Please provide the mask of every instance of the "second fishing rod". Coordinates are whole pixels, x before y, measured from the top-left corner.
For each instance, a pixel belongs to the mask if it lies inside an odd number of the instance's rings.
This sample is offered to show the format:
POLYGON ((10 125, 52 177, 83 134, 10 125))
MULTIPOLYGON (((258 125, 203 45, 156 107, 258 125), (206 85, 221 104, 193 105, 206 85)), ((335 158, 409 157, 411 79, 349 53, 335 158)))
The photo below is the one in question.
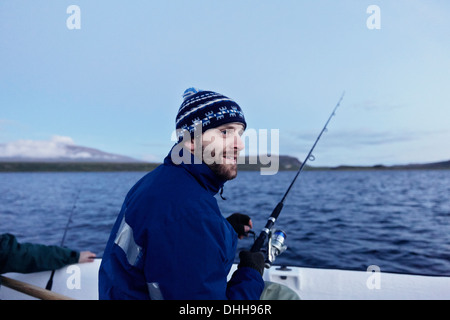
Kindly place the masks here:
MULTIPOLYGON (((265 226, 262 230, 258 237, 255 241, 250 250, 252 252, 262 251, 260 250, 264 245, 266 241, 271 235, 271 231, 283 208, 286 198, 295 182, 305 166, 308 160, 312 159, 312 153, 316 146, 322 135, 326 130, 329 123, 334 115, 342 100, 344 96, 345 92, 343 92, 332 112, 307 155, 305 159, 302 163, 294 178, 281 200, 274 209, 267 222, 265 226)), ((278 246, 279 247, 283 245, 283 236, 284 232, 276 234, 276 236, 279 240, 277 250, 279 250, 278 246)), ((271 251, 270 244, 268 250, 271 251)), ((270 255, 269 258, 270 261, 270 255)))

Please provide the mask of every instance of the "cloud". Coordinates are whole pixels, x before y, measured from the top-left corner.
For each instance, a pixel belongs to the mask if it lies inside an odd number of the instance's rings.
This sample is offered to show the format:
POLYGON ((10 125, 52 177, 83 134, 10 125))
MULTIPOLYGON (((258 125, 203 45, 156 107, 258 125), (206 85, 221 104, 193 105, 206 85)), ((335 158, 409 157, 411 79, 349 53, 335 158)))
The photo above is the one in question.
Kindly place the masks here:
POLYGON ((353 130, 336 132, 328 138, 327 137, 328 142, 334 145, 361 146, 360 145, 366 146, 369 145, 382 145, 415 140, 417 138, 417 134, 415 134, 404 132, 373 131, 369 130, 365 130, 353 130))
POLYGON ((68 146, 73 146, 74 142, 72 138, 65 136, 59 136, 55 135, 49 140, 20 140, 8 143, 0 144, 0 157, 11 158, 15 157, 36 158, 57 158, 61 157, 76 158, 85 158, 89 156, 89 154, 85 152, 75 153, 71 152, 68 146))
POLYGON ((379 99, 368 99, 358 102, 352 104, 351 103, 349 107, 365 111, 380 111, 385 112, 394 110, 399 109, 407 108, 409 106, 405 103, 399 102, 392 102, 396 99, 393 98, 382 101, 379 99))
POLYGON ((51 142, 58 144, 73 145, 75 144, 73 139, 69 137, 65 136, 59 136, 55 135, 51 137, 51 142))
MULTIPOLYGON (((373 145, 382 145, 403 142, 407 142, 415 140, 420 137, 424 136, 425 132, 408 132, 404 131, 398 132, 382 131, 378 131, 362 128, 358 129, 333 131, 333 134, 328 135, 325 133, 321 140, 321 144, 327 144, 336 147, 349 147, 373 145)), ((302 141, 307 141, 312 143, 317 138, 317 134, 314 135, 310 133, 291 132, 291 139, 302 141)))
MULTIPOLYGON (((396 164, 436 162, 448 159, 448 153, 447 149, 439 147, 443 141, 448 141, 450 130, 435 129, 431 130, 422 129, 418 130, 386 130, 365 128, 357 129, 334 129, 323 135, 313 153, 318 159, 317 163, 311 163, 311 165, 325 165, 329 166, 344 165, 373 165, 377 164, 392 165, 396 164)), ((313 133, 305 131, 291 131, 289 135, 281 136, 283 148, 283 153, 297 156, 302 161, 317 137, 317 133, 313 133)))
POLYGON ((146 154, 139 158, 142 160, 147 162, 151 162, 155 163, 162 162, 162 158, 156 155, 150 154, 146 154))

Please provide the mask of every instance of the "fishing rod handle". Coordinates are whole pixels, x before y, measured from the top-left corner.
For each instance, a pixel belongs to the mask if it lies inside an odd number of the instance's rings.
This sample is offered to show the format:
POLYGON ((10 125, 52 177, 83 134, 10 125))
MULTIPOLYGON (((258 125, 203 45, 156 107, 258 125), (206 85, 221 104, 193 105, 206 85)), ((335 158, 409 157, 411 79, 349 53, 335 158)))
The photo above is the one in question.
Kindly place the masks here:
POLYGON ((275 222, 279 215, 283 207, 283 202, 279 202, 278 204, 273 211, 267 222, 265 226, 262 230, 260 234, 252 246, 250 250, 252 252, 256 252, 260 251, 264 244, 266 239, 267 238, 271 228, 274 226, 275 222))
POLYGON ((264 244, 265 241, 268 235, 267 233, 263 232, 261 232, 259 236, 256 240, 252 246, 250 250, 252 252, 259 252, 264 244))

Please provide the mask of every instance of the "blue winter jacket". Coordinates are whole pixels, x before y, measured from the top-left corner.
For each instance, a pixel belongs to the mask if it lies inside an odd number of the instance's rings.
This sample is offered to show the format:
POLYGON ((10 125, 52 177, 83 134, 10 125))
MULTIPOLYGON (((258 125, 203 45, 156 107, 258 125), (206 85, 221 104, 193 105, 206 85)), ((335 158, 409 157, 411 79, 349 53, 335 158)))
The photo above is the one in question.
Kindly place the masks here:
POLYGON ((259 299, 264 287, 264 283, 260 274, 255 269, 244 267, 236 270, 227 284, 227 277, 236 254, 237 234, 221 213, 214 195, 223 187, 224 181, 219 180, 206 164, 184 164, 176 165, 172 162, 169 154, 161 165, 145 176, 129 191, 113 229, 104 254, 99 273, 99 299, 146 299, 155 298, 154 289, 157 284, 163 299, 259 299))

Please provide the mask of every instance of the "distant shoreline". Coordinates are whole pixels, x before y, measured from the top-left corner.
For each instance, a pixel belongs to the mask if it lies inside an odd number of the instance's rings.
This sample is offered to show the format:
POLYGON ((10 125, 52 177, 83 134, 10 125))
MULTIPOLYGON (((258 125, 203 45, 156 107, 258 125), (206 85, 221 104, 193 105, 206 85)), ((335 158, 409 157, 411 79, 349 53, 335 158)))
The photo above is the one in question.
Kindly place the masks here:
MULTIPOLYGON (((161 163, 146 163, 142 162, 130 163, 98 162, 0 162, 0 172, 116 172, 139 171, 149 172, 156 168, 161 163)), ((326 167, 317 167, 305 166, 304 171, 342 171, 397 170, 446 170, 450 169, 450 161, 444 162, 425 164, 397 165, 391 166, 378 165, 372 166, 348 166, 326 167)), ((263 167, 269 167, 259 164, 240 164, 237 168, 241 171, 258 171, 263 167)), ((297 171, 300 165, 284 165, 281 162, 278 171, 297 171)))
POLYGON ((133 171, 151 171, 159 165, 158 163, 123 163, 101 162, 0 162, 0 172, 110 172, 133 171))

